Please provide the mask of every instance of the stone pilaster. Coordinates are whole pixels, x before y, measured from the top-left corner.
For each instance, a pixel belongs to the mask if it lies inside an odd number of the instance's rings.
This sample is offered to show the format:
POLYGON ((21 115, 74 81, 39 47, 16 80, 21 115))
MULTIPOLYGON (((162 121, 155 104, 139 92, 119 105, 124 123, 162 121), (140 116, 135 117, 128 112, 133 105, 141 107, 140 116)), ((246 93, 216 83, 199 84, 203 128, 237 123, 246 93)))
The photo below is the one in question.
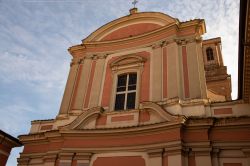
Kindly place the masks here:
POLYGON ((161 44, 157 44, 152 47, 153 50, 153 54, 151 60, 151 75, 152 73, 151 80, 151 97, 152 101, 161 101, 162 99, 162 88, 163 90, 162 81, 163 76, 162 73, 162 49, 161 44))
POLYGON ((68 114, 70 108, 72 96, 73 96, 73 93, 76 80, 79 67, 79 65, 81 61, 81 59, 76 58, 74 59, 73 59, 71 63, 70 68, 68 79, 66 85, 66 86, 63 97, 61 104, 60 110, 59 113, 58 118, 63 117, 68 114))
POLYGON ((191 149, 195 152, 195 165, 198 166, 202 165, 203 166, 212 166, 211 155, 210 157, 211 148, 195 148, 191 149))
POLYGON ((149 166, 162 166, 162 155, 163 149, 154 149, 156 150, 152 150, 148 151, 149 159, 149 166))

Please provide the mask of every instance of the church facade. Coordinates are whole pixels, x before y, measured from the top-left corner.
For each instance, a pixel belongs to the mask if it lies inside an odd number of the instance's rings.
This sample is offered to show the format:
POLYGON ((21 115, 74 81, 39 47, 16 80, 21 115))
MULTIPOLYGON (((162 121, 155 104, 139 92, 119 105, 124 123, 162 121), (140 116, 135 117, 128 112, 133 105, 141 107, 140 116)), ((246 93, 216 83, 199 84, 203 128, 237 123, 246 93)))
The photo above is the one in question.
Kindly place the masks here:
POLYGON ((139 12, 134 7, 128 15, 113 21, 97 29, 79 44, 68 49, 73 58, 63 98, 58 116, 54 119, 33 121, 29 134, 19 136, 20 141, 24 144, 24 149, 18 160, 18 166, 30 165, 63 166, 125 166, 130 165, 145 166, 250 166, 250 105, 240 100, 231 101, 231 78, 224 65, 221 50, 221 38, 203 40, 202 35, 206 33, 205 20, 199 19, 182 22, 165 14, 156 12, 139 12))

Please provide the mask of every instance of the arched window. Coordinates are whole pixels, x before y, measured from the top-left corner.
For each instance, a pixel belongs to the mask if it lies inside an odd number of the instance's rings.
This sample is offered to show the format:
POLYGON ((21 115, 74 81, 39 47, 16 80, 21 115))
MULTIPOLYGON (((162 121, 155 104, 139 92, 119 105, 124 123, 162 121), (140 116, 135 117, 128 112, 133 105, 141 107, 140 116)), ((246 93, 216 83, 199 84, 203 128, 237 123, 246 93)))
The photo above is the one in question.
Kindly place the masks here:
POLYGON ((126 73, 117 76, 116 97, 115 95, 115 110, 124 110, 133 109, 135 108, 136 96, 137 73, 126 73))
POLYGON ((214 60, 213 49, 210 47, 209 46, 206 50, 207 60, 208 61, 214 60))

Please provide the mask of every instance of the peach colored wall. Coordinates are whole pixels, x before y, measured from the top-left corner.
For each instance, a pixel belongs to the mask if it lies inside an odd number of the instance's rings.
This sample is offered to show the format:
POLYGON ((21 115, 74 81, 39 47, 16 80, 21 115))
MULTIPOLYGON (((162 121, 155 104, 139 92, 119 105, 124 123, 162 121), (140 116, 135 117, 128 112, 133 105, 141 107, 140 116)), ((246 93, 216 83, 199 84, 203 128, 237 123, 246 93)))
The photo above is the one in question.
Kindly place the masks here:
POLYGON ((208 139, 208 131, 205 129, 203 130, 187 131, 183 132, 183 139, 186 141, 207 141, 208 139))
POLYGON ((233 112, 232 113, 232 108, 217 108, 219 109, 214 109, 214 113, 215 115, 228 114, 232 114, 233 112))
POLYGON ((40 127, 42 128, 39 130, 48 130, 52 129, 53 125, 45 125, 40 127))
POLYGON ((183 68, 184 86, 184 90, 185 98, 189 98, 190 95, 189 92, 190 94, 189 89, 189 81, 188 68, 187 59, 187 55, 186 46, 182 46, 182 56, 183 68))
POLYGON ((134 146, 150 144, 163 143, 170 141, 180 140, 180 130, 178 129, 171 129, 162 133, 157 133, 150 135, 144 136, 146 135, 136 135, 124 137, 116 136, 118 137, 104 137, 96 139, 95 138, 87 137, 80 138, 78 137, 64 137, 64 138, 63 142, 53 142, 41 144, 27 144, 24 148, 23 153, 40 153, 49 151, 58 150, 61 148, 102 148, 107 147, 109 148, 113 146, 113 147, 120 146, 134 146))
POLYGON ((111 117, 111 122, 127 121, 134 120, 134 115, 125 115, 123 116, 119 116, 111 117))
POLYGON ((222 141, 249 141, 250 139, 250 129, 240 129, 238 130, 212 130, 210 133, 210 138, 211 140, 222 141))
POLYGON ((84 108, 88 108, 89 100, 91 91, 92 85, 94 74, 96 64, 96 60, 95 59, 92 63, 91 72, 89 81, 88 86, 88 87, 85 100, 84 107, 84 108))
POLYGON ((142 157, 138 156, 118 156, 114 157, 99 157, 93 162, 93 166, 145 166, 145 161, 142 157))
POLYGON ((223 163, 223 166, 242 166, 242 164, 240 163, 223 163))
POLYGON ((96 124, 97 126, 100 125, 105 125, 107 122, 107 116, 105 115, 106 116, 101 116, 96 120, 96 124))
POLYGON ((104 37, 101 41, 105 41, 119 39, 135 36, 148 32, 152 31, 161 27, 160 25, 151 23, 141 23, 139 24, 135 24, 124 27, 117 30, 111 33, 104 37))
POLYGON ((150 120, 150 115, 148 111, 140 111, 139 116, 139 122, 146 122, 150 120))

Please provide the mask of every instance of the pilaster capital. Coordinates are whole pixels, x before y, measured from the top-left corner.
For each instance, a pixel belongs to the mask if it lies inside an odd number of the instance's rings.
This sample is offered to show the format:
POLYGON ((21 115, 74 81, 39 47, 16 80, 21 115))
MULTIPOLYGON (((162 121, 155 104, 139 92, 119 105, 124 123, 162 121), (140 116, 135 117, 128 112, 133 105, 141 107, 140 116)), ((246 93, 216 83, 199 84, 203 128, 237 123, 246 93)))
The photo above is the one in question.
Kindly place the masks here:
POLYGON ((149 157, 161 157, 163 152, 163 149, 152 149, 154 150, 149 150, 148 153, 149 157))
POLYGON ((73 58, 71 61, 70 66, 82 64, 80 63, 83 63, 84 58, 73 58))
POLYGON ((44 161, 47 162, 55 162, 56 161, 58 157, 57 153, 47 153, 43 158, 44 161))
POLYGON ((216 148, 213 148, 212 151, 212 153, 211 153, 213 157, 218 157, 220 152, 220 149, 216 148))
POLYGON ((17 158, 18 166, 20 166, 25 165, 25 166, 29 164, 30 158, 28 157, 19 157, 21 158, 17 158))
POLYGON ((194 42, 198 43, 202 41, 202 37, 198 36, 194 37, 193 35, 192 37, 184 38, 175 38, 174 41, 175 42, 179 45, 187 45, 189 43, 194 43, 194 42))
POLYGON ((76 153, 75 157, 73 158, 76 160, 88 160, 89 161, 90 160, 92 155, 94 154, 90 153, 76 153))
POLYGON ((85 56, 87 59, 97 60, 98 59, 106 59, 106 57, 110 54, 106 53, 98 53, 94 54, 89 54, 85 56))
POLYGON ((171 155, 182 154, 183 152, 182 146, 176 146, 178 147, 173 147, 165 148, 165 154, 164 155, 165 155, 168 154, 166 155, 171 155))
POLYGON ((158 43, 153 43, 155 44, 151 45, 152 49, 155 49, 163 47, 162 46, 162 42, 156 42, 158 43))
POLYGON ((179 39, 177 38, 173 40, 178 44, 176 45, 186 45, 187 44, 187 40, 185 39, 179 39))
POLYGON ((242 149, 242 151, 245 155, 246 157, 250 157, 250 149, 242 149))
POLYGON ((73 156, 74 158, 75 153, 71 152, 61 152, 63 153, 59 153, 59 156, 60 160, 72 160, 73 156))
POLYGON ((209 147, 206 147, 202 148, 192 148, 192 151, 194 151, 196 156, 210 156, 210 154, 212 150, 213 149, 209 147))
POLYGON ((203 37, 199 36, 195 38, 196 43, 201 43, 203 39, 201 38, 203 37))

